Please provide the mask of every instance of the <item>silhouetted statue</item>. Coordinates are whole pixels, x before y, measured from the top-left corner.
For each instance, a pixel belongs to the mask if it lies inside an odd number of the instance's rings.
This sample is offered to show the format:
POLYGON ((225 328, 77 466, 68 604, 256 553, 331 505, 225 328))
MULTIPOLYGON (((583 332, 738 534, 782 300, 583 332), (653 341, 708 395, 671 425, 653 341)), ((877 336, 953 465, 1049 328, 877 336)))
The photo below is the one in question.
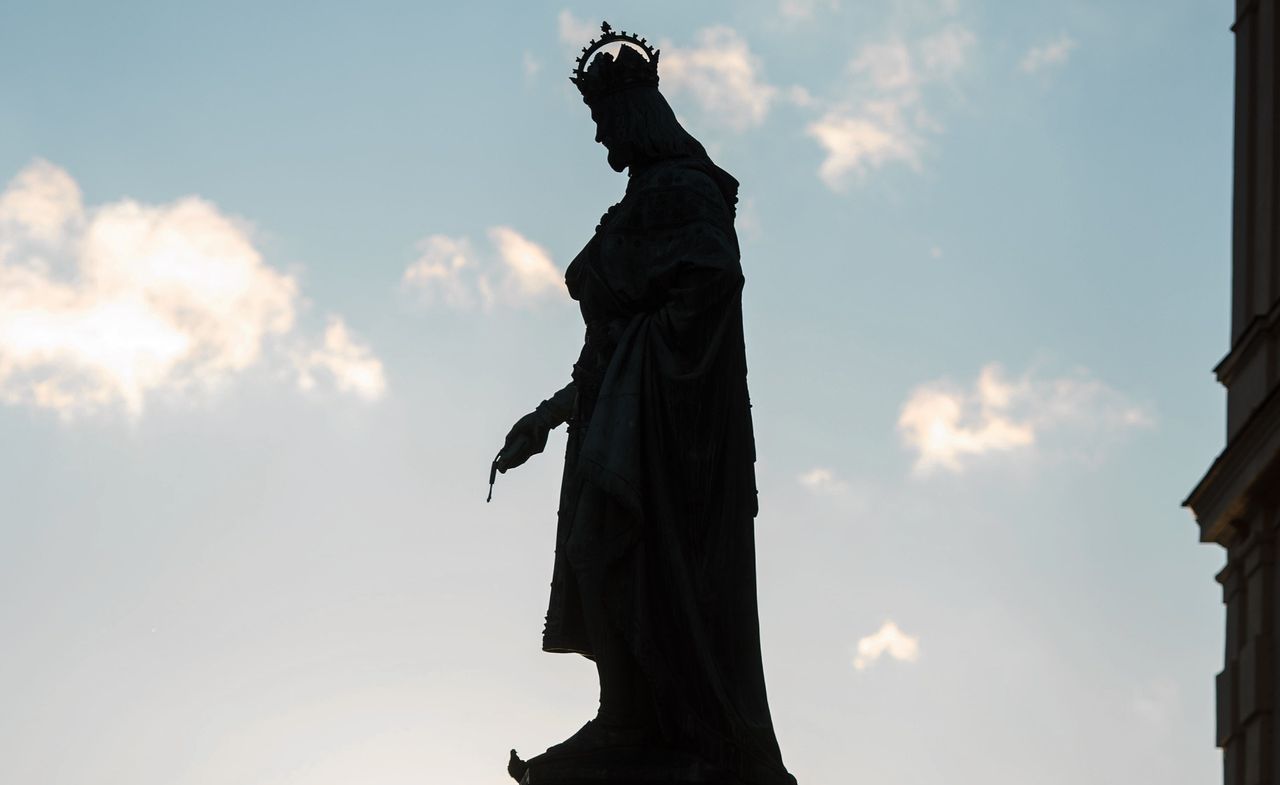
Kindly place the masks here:
POLYGON ((552 588, 543 639, 544 651, 578 653, 595 660, 600 682, 599 713, 570 738, 525 763, 512 750, 509 772, 526 785, 665 783, 794 785, 781 760, 769 711, 761 662, 754 555, 755 459, 741 313, 742 273, 734 224, 737 181, 711 161, 701 144, 682 128, 658 88, 658 53, 641 38, 612 31, 606 23, 579 60, 572 80, 584 96, 613 170, 630 174, 624 198, 603 216, 594 235, 565 271, 568 292, 578 302, 586 325, 585 341, 569 384, 514 424, 494 465, 499 472, 518 466, 544 448, 549 430, 567 421, 569 430, 561 493, 552 588), (621 42, 616 56, 600 49, 621 42))

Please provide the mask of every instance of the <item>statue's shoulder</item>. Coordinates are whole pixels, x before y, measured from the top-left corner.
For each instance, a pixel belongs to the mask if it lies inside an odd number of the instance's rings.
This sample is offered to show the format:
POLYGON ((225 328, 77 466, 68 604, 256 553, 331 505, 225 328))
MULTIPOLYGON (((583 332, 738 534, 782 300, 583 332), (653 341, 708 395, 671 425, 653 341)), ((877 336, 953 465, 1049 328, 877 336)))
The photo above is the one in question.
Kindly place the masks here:
POLYGON ((691 159, 672 159, 659 162, 647 168, 633 188, 633 195, 644 213, 655 211, 664 215, 678 215, 686 220, 697 218, 701 215, 718 216, 726 211, 732 215, 732 204, 705 164, 691 159))
POLYGON ((689 190, 708 196, 720 197, 720 189, 705 164, 689 158, 676 158, 657 162, 646 169, 638 186, 640 191, 661 190, 689 190))

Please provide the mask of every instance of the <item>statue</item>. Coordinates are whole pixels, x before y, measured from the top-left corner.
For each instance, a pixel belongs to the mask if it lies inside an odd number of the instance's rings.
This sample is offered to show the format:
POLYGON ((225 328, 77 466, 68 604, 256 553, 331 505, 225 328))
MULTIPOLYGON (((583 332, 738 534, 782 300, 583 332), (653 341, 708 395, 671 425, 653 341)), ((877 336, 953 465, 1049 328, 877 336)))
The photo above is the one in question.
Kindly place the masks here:
POLYGON ((595 661, 600 682, 599 713, 570 738, 526 762, 512 750, 508 772, 525 785, 692 783, 723 785, 795 785, 783 764, 769 712, 761 661, 754 558, 755 458, 741 312, 742 269, 734 225, 737 181, 711 161, 701 144, 682 128, 657 86, 659 53, 644 40, 603 24, 603 36, 584 48, 572 78, 589 108, 612 169, 630 175, 624 198, 604 214, 593 236, 566 270, 566 284, 586 323, 584 346, 567 385, 513 425, 492 468, 505 473, 544 449, 550 429, 568 423, 552 583, 542 646, 546 652, 577 653, 595 661), (615 55, 599 50, 621 43, 615 55))

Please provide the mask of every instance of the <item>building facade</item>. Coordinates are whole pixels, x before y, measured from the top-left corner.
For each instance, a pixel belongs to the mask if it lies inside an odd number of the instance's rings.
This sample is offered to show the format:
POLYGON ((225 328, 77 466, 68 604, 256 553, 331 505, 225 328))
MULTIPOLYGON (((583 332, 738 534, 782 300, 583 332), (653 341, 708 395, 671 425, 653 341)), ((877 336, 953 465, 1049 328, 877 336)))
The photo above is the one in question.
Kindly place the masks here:
POLYGON ((1280 0, 1237 0, 1235 25, 1235 84, 1231 333, 1231 348, 1214 372, 1227 391, 1227 444, 1185 503, 1196 516, 1202 541, 1216 543, 1226 548, 1226 566, 1218 575, 1226 609, 1225 666, 1217 678, 1217 743, 1224 751, 1224 785, 1280 785, 1280 530, 1280 128, 1276 118, 1280 97, 1277 50, 1280 33, 1280 0))

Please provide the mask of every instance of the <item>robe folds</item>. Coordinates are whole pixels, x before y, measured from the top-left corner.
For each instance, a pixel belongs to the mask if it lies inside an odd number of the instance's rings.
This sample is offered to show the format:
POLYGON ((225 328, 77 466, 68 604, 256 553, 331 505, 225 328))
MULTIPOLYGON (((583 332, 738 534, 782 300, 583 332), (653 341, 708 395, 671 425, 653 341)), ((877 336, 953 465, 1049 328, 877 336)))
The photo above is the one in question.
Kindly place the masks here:
POLYGON ((594 656, 579 599, 585 586, 600 592, 607 612, 651 687, 664 742, 698 755, 750 785, 794 785, 781 760, 766 697, 760 649, 753 524, 757 509, 753 441, 740 299, 744 281, 733 223, 737 181, 706 159, 677 157, 632 170, 624 199, 612 208, 565 273, 569 293, 578 301, 587 329, 582 353, 572 372, 576 390, 561 490, 555 561, 543 649, 594 656))

